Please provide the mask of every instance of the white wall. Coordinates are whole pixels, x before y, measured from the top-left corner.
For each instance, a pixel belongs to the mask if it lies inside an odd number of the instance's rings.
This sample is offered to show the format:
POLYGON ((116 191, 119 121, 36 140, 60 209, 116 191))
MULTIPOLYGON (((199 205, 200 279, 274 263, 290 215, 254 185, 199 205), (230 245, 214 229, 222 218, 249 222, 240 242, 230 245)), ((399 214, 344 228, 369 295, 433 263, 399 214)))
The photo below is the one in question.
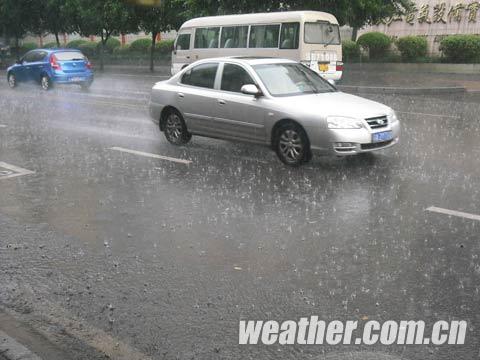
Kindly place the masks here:
POLYGON ((438 47, 441 40, 445 35, 460 34, 480 34, 480 1, 466 0, 414 0, 417 9, 408 19, 405 15, 398 18, 391 19, 387 19, 381 24, 374 26, 369 26, 359 31, 359 35, 366 32, 375 31, 379 31, 393 37, 401 37, 409 35, 417 35, 426 36, 429 43, 429 52, 434 55, 439 53, 438 47), (442 3, 445 9, 442 17, 440 18, 442 3), (479 11, 475 14, 472 10, 477 6, 479 11), (458 12, 453 11, 457 5, 460 8, 458 12), (422 13, 428 16, 421 18, 422 13), (438 11, 433 11, 436 6, 438 11), (455 13, 459 16, 455 17, 455 13))

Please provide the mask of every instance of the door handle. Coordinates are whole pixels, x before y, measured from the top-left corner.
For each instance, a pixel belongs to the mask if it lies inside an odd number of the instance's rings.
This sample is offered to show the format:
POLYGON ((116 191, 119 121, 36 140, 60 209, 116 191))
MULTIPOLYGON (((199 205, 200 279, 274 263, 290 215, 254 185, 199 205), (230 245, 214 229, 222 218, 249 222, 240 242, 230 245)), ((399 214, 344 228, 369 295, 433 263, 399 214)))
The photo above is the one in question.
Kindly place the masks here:
POLYGON ((190 56, 186 56, 187 59, 190 59, 190 56))
POLYGON ((222 99, 219 99, 217 100, 218 104, 223 105, 227 104, 226 103, 226 101, 222 99))
POLYGON ((186 96, 182 93, 178 93, 178 95, 180 98, 184 98, 186 96))

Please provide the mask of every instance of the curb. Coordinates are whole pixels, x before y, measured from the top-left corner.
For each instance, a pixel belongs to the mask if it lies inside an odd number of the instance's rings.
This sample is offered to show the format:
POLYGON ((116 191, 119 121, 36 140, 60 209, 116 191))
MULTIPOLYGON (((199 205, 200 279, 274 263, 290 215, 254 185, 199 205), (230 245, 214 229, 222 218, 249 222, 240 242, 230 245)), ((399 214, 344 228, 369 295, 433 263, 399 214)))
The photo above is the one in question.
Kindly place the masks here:
POLYGON ((342 91, 358 93, 385 94, 392 94, 415 95, 428 95, 451 94, 455 94, 466 93, 467 89, 464 87, 447 87, 425 88, 411 88, 389 87, 356 86, 354 85, 338 85, 337 87, 342 91))
POLYGON ((10 337, 6 334, 0 330, 0 359, 11 360, 42 360, 42 359, 18 342, 14 339, 10 337))

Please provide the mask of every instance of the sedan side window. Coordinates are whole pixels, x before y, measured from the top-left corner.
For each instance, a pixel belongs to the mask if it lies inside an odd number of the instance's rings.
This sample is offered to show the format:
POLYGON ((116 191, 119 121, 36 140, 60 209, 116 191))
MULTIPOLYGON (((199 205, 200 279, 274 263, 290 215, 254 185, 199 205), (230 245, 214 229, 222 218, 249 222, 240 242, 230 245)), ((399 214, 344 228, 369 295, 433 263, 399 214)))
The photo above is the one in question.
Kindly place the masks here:
POLYGON ((35 62, 39 62, 43 61, 46 56, 47 56, 47 52, 43 51, 38 51, 40 52, 37 52, 33 61, 35 62))
POLYGON ((255 84, 254 80, 251 77, 248 73, 243 67, 233 64, 228 64, 228 63, 224 65, 221 84, 221 90, 240 93, 243 85, 251 84, 255 84))
POLYGON ((212 88, 213 90, 218 67, 218 63, 207 63, 198 65, 187 71, 182 77, 181 83, 187 85, 195 86, 205 88, 212 88))
POLYGON ((32 52, 28 52, 23 58, 23 61, 27 63, 35 62, 37 60, 35 60, 37 56, 37 52, 35 51, 30 51, 32 52))

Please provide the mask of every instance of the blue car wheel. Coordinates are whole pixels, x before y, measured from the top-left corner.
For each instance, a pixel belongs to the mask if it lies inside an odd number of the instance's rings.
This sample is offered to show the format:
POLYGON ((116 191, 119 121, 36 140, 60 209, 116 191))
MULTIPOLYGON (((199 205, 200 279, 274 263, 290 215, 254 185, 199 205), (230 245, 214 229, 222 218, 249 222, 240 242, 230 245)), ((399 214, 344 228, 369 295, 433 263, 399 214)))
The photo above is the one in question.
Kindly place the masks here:
POLYGON ((43 90, 47 91, 51 89, 52 85, 53 85, 51 79, 47 76, 49 75, 44 74, 41 78, 41 86, 43 90))
POLYGON ((11 72, 8 76, 8 83, 10 88, 15 88, 17 85, 17 81, 15 75, 12 73, 11 72))

